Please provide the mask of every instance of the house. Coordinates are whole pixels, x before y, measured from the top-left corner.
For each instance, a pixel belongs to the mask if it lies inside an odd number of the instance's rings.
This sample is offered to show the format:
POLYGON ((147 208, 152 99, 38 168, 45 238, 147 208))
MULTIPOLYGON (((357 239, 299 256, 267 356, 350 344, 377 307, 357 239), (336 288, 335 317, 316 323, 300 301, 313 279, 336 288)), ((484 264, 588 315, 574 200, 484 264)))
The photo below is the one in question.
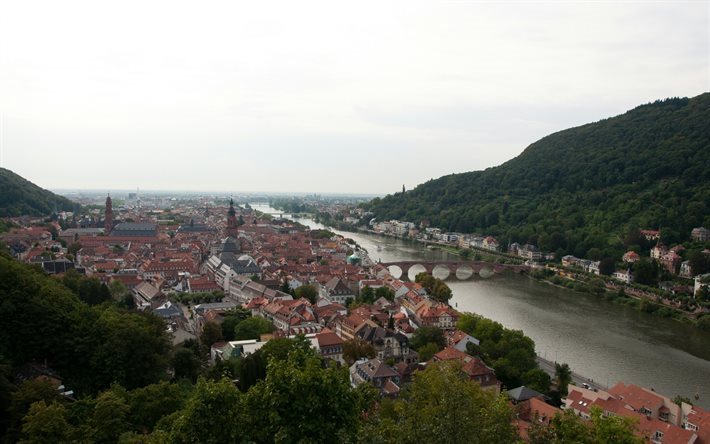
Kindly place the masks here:
POLYGON ((648 241, 651 241, 660 239, 660 230, 640 230, 640 234, 648 241))
POLYGON ((695 241, 702 242, 706 242, 710 241, 710 230, 707 229, 703 227, 698 227, 691 230, 691 239, 695 241))
POLYGON ((142 281, 132 289, 136 308, 140 310, 145 310, 146 308, 150 308, 153 301, 158 299, 161 294, 160 289, 155 286, 151 283, 146 281, 142 281))
POLYGON ((396 396, 399 390, 400 376, 394 369, 385 364, 380 359, 373 359, 356 361, 350 368, 350 376, 351 384, 355 387, 363 383, 369 383, 380 390, 382 395, 396 396))
POLYGON ((418 358, 417 353, 409 348, 409 339, 404 334, 377 326, 364 325, 355 335, 355 337, 373 345, 377 354, 377 358, 383 361, 391 359, 397 362, 403 361, 409 363, 416 362, 418 358))
POLYGON ((467 354, 449 346, 434 355, 433 361, 457 361, 461 363, 461 370, 472 380, 478 382, 482 389, 494 393, 497 397, 500 393, 500 383, 497 379, 494 370, 486 365, 483 361, 476 357, 467 354))
POLYGON ((692 277, 692 268, 689 260, 687 260, 682 262, 681 261, 679 274, 681 277, 690 278, 692 277))
POLYGON ((459 329, 445 332, 446 339, 448 345, 462 352, 466 352, 468 344, 471 343, 476 346, 480 345, 480 341, 474 337, 469 335, 459 329))
POLYGON ((538 398, 542 399, 546 396, 534 390, 524 386, 521 386, 507 391, 506 394, 513 404, 518 404, 533 398, 538 398))
POLYGON ((347 300, 355 298, 355 294, 341 278, 333 277, 321 288, 320 295, 332 303, 346 304, 347 300))
POLYGON ((676 274, 682 260, 681 255, 680 257, 676 251, 671 250, 661 256, 660 260, 661 266, 669 272, 669 273, 676 274))
POLYGON ((707 411, 695 406, 690 405, 686 403, 682 403, 681 408, 682 415, 681 424, 681 428, 694 432, 698 435, 698 443, 703 444, 710 443, 710 412, 707 411))
POLYGON ((659 243, 653 247, 650 252, 650 257, 655 260, 660 260, 662 256, 668 252, 668 250, 666 246, 662 244, 659 243))
POLYGON ((500 246, 499 242, 493 237, 492 236, 488 236, 484 238, 482 246, 484 250, 485 249, 491 251, 498 251, 500 246))
POLYGON ((629 268, 625 270, 618 270, 613 273, 613 277, 618 280, 627 284, 633 282, 633 276, 629 268))
POLYGON ((623 262, 626 263, 632 264, 639 261, 641 256, 637 253, 633 251, 627 251, 622 257, 623 262))
POLYGON ((593 407, 599 408, 604 416, 623 416, 633 418, 637 424, 637 435, 655 444, 664 443, 668 444, 679 443, 690 444, 703 442, 696 431, 682 426, 685 415, 681 407, 676 404, 670 399, 651 390, 630 384, 619 383, 607 392, 590 390, 580 387, 570 385, 568 397, 564 401, 565 409, 570 409, 583 418, 590 419, 590 412, 593 407))
POLYGON ((448 330, 455 329, 459 317, 459 313, 448 305, 444 304, 431 305, 425 304, 420 304, 415 313, 415 316, 420 326, 434 326, 444 330, 448 330))
POLYGON ((525 244, 518 248, 518 256, 525 258, 529 260, 536 261, 540 260, 542 257, 542 253, 537 246, 529 244, 525 244))
POLYGON ((321 355, 326 359, 330 359, 344 365, 345 362, 343 358, 343 345, 344 341, 336 334, 330 330, 325 329, 315 335, 321 355))

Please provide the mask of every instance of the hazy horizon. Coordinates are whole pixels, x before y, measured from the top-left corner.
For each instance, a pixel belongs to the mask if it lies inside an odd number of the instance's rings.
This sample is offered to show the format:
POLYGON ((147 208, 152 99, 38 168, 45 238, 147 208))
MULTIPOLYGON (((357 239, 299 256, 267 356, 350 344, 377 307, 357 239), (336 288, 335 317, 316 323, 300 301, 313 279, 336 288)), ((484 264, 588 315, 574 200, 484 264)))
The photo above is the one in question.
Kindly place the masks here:
POLYGON ((91 2, 6 2, 0 6, 0 165, 47 189, 142 190, 217 192, 224 190, 262 190, 253 193, 311 193, 372 196, 389 194, 447 174, 486 169, 514 158, 533 142, 551 133, 618 115, 644 103, 675 96, 693 97, 710 90, 710 2, 630 3, 411 2, 340 4, 325 2, 250 4, 220 2, 197 6, 186 2, 128 2, 113 6, 91 2))

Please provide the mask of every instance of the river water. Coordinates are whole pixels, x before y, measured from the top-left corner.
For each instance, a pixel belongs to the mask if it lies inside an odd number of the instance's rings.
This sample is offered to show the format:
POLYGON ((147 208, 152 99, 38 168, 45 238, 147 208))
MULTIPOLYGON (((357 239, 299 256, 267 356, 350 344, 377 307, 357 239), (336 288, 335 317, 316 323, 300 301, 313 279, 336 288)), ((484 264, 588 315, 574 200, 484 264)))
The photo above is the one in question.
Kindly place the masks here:
MULTIPOLYGON (((629 307, 602 300, 594 296, 556 287, 521 276, 507 275, 458 282, 454 277, 446 282, 454 290, 451 304, 461 311, 474 312, 499 322, 509 328, 520 329, 535 341, 538 353, 548 359, 568 363, 573 370, 609 387, 619 381, 649 387, 672 398, 679 394, 692 399, 696 393, 701 397, 696 404, 710 409, 710 333, 700 331, 679 322, 643 313, 629 307)), ((329 228, 339 234, 351 238, 368 251, 372 260, 386 262, 420 260, 457 260, 458 256, 439 250, 430 251, 419 243, 363 233, 338 232, 329 228)), ((298 219, 299 222, 314 228, 326 228, 310 219, 298 219)), ((265 206, 253 206, 258 210, 270 213, 279 212, 265 206)))

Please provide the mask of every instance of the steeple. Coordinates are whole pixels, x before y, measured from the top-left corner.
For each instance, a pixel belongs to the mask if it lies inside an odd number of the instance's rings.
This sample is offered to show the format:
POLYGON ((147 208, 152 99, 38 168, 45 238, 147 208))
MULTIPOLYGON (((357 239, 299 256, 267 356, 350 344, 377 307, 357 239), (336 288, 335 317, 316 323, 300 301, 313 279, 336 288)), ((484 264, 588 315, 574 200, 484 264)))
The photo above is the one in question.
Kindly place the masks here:
POLYGON ((112 201, 109 193, 106 199, 105 206, 104 229, 104 234, 109 235, 113 227, 113 218, 112 201))
POLYGON ((228 211, 227 226, 227 232, 228 236, 237 237, 238 233, 237 232, 237 222, 236 213, 234 207, 233 199, 230 199, 230 206, 228 211))

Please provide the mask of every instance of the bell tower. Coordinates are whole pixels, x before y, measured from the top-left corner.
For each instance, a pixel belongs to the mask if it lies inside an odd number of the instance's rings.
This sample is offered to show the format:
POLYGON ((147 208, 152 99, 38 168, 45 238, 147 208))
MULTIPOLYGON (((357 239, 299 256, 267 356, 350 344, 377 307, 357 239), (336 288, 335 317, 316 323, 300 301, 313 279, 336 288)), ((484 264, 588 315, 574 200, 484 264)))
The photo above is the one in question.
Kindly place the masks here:
POLYGON ((227 224, 227 236, 231 236, 236 238, 238 234, 237 231, 237 222, 236 213, 234 208, 233 199, 230 199, 230 206, 228 211, 227 224))
POLYGON ((109 194, 106 199, 105 206, 104 229, 104 234, 109 235, 113 227, 113 218, 112 201, 109 194))

